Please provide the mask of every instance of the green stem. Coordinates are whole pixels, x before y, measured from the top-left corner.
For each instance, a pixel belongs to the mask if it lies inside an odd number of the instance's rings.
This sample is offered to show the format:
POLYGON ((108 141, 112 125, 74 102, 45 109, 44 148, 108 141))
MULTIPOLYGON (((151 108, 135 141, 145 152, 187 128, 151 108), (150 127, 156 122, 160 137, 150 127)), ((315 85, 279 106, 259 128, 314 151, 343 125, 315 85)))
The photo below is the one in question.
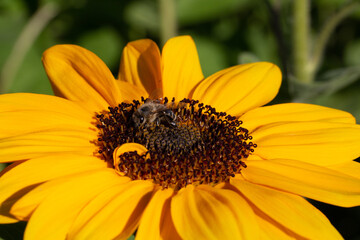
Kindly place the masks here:
POLYGON ((299 81, 305 83, 309 83, 313 80, 310 77, 308 66, 309 54, 309 43, 310 39, 309 36, 310 18, 309 14, 310 4, 310 0, 294 0, 294 23, 293 32, 294 40, 293 38, 294 54, 294 70, 295 78, 299 81))
POLYGON ((324 54, 324 51, 330 37, 336 27, 342 20, 348 16, 355 10, 360 6, 359 2, 353 2, 343 7, 339 12, 334 15, 326 22, 315 43, 314 48, 314 52, 312 56, 311 63, 311 72, 313 77, 314 77, 320 66, 322 62, 324 54))
POLYGON ((3 66, 3 68, 0 74, 0 92, 3 93, 7 92, 11 86, 15 76, 28 51, 31 47, 39 35, 45 27, 50 21, 58 12, 57 6, 54 2, 49 2, 37 10, 25 26, 20 35, 14 44, 10 54, 3 66))
POLYGON ((159 0, 161 21, 161 42, 163 46, 168 39, 177 35, 177 26, 176 9, 175 0, 159 0))

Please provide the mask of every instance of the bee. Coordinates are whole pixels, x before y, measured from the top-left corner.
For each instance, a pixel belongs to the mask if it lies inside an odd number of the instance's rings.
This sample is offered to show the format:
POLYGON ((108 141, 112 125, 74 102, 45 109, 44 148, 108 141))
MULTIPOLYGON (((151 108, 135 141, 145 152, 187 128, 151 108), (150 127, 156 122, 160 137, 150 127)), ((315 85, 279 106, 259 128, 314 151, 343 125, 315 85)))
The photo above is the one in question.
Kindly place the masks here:
POLYGON ((151 124, 154 123, 158 126, 161 124, 166 125, 164 126, 175 127, 176 125, 176 116, 173 111, 166 106, 166 105, 161 103, 160 100, 153 100, 149 99, 135 111, 132 116, 133 121, 137 127, 146 127, 151 124))

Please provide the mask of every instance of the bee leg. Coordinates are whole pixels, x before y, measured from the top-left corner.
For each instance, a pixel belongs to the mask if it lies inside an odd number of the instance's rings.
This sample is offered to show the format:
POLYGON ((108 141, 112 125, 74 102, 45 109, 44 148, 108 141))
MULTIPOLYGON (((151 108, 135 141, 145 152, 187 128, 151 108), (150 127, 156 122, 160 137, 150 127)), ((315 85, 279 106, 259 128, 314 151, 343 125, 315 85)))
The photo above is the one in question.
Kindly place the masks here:
POLYGON ((177 125, 176 122, 172 121, 170 121, 170 125, 174 127, 178 126, 177 125))
POLYGON ((174 121, 173 117, 169 116, 165 116, 165 120, 164 118, 165 121, 164 121, 168 126, 173 127, 177 126, 176 122, 174 121))

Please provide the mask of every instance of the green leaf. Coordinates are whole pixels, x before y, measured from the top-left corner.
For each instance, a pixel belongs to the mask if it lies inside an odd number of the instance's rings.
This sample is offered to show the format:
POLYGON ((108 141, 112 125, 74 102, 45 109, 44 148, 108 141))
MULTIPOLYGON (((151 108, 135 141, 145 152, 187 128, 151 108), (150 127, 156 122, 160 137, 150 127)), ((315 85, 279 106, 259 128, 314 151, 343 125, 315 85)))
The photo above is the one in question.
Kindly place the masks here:
POLYGON ((160 19, 156 3, 158 1, 133 1, 128 4, 125 9, 124 16, 126 22, 131 26, 130 30, 138 32, 143 33, 143 34, 148 31, 154 34, 159 33, 160 29, 160 19))
POLYGON ((360 86, 351 86, 334 94, 322 96, 317 98, 312 101, 312 103, 320 105, 334 108, 343 110, 351 113, 358 121, 360 118, 360 86))
POLYGON ((256 55, 250 52, 241 52, 238 56, 238 63, 241 64, 257 62, 261 61, 256 55))
POLYGON ((313 101, 317 98, 333 94, 346 87, 353 83, 360 78, 360 66, 350 67, 343 69, 339 69, 330 71, 324 74, 319 80, 314 82, 310 84, 305 84, 295 80, 296 79, 290 79, 290 90, 295 102, 309 102, 313 101))
POLYGON ((347 65, 360 65, 360 40, 355 40, 357 41, 350 42, 346 45, 345 54, 345 60, 347 65))
POLYGON ((120 37, 114 29, 110 28, 104 27, 87 33, 81 36, 78 42, 79 45, 93 52, 99 56, 109 67, 114 69, 114 71, 118 71, 119 63, 119 56, 124 45, 124 41, 120 37))
POLYGON ((131 235, 127 240, 134 240, 135 239, 135 235, 131 235))
POLYGON ((19 15, 26 14, 27 9, 26 9, 24 1, 20 0, 3 0, 1 1, 0 2, 0 8, 2 12, 1 17, 1 18, 5 16, 3 15, 14 14, 19 15), (6 12, 5 13, 5 14, 2 13, 6 12))
POLYGON ((0 69, 2 69, 3 65, 5 62, 10 53, 12 48, 26 21, 25 17, 24 16, 20 14, 20 15, 9 14, 9 12, 8 12, 4 14, 0 14, 0 27, 2 35, 1 34, 0 41, 0 69))
POLYGON ((248 0, 178 0, 176 10, 177 8, 177 14, 180 25, 187 25, 207 21, 213 19, 219 18, 221 16, 227 16, 231 14, 248 5, 252 1, 248 0))
POLYGON ((278 54, 276 41, 273 34, 269 31, 269 29, 261 25, 255 25, 255 24, 250 26, 249 27, 246 33, 246 40, 248 44, 250 47, 250 51, 256 56, 257 56, 260 61, 268 61, 276 64, 280 63, 277 57, 278 54))
POLYGON ((218 22, 217 20, 212 30, 212 35, 218 39, 224 41, 228 40, 235 35, 238 31, 238 19, 235 17, 228 17, 220 19, 219 20, 218 22))
POLYGON ((34 47, 29 49, 29 51, 26 56, 13 81, 12 85, 10 88, 9 92, 26 92, 48 94, 52 94, 52 90, 46 74, 41 61, 41 57, 42 51, 37 49, 38 48, 34 47))
POLYGON ((4 163, 0 163, 0 173, 6 166, 6 164, 4 163))
POLYGON ((227 58, 225 50, 222 46, 222 45, 208 38, 204 37, 194 36, 194 41, 195 41, 199 56, 200 62, 203 72, 204 76, 208 76, 214 73, 227 67, 228 67, 227 60, 227 58))
POLYGON ((343 3, 344 5, 344 0, 315 0, 314 3, 316 5, 317 5, 322 8, 329 8, 333 7, 333 8, 341 6, 343 3))

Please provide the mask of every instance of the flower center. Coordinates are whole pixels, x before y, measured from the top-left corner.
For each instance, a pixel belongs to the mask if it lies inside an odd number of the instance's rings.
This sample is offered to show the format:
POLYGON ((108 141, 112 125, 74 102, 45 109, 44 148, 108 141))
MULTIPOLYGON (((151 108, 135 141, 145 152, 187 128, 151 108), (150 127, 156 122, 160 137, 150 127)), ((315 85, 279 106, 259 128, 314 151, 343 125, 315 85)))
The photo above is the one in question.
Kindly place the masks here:
POLYGON ((198 101, 186 99, 176 103, 174 98, 170 103, 166 97, 162 100, 146 100, 142 97, 142 101, 134 101, 130 103, 122 103, 115 107, 108 107, 109 110, 97 115, 98 122, 99 136, 97 143, 100 155, 115 168, 114 162, 120 163, 115 167, 133 180, 140 179, 144 180, 151 179, 164 188, 170 187, 178 190, 188 184, 209 184, 214 185, 221 182, 227 182, 230 178, 241 172, 241 168, 246 167, 244 160, 253 152, 256 145, 251 142, 252 137, 248 135, 248 130, 240 126, 242 122, 223 112, 216 112, 215 108, 203 104, 198 101), (125 153, 119 156, 120 161, 114 161, 113 156, 114 149, 126 143, 137 143, 145 146, 148 152, 140 154, 135 151, 125 153))

